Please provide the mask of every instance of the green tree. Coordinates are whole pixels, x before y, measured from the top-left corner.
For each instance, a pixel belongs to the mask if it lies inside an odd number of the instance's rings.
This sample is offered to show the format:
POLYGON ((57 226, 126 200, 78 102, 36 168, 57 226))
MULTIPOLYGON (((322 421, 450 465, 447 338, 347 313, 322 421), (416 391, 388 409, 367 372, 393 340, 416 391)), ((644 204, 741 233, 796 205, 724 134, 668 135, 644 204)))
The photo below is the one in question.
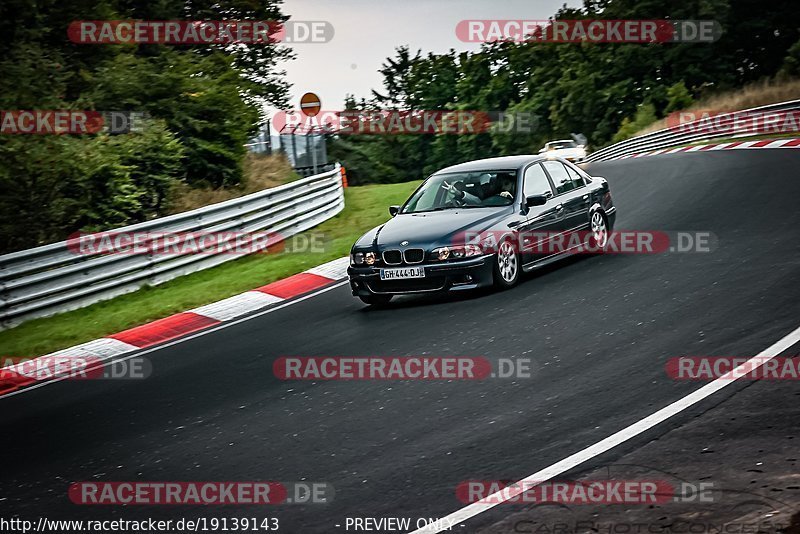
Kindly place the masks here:
POLYGON ((654 104, 648 103, 644 103, 638 107, 635 115, 633 119, 625 118, 622 123, 619 129, 612 139, 612 142, 618 142, 634 136, 639 131, 648 126, 657 120, 654 104))
POLYGON ((780 71, 781 77, 795 77, 800 76, 800 40, 798 40, 788 50, 780 71))
POLYGON ((682 110, 686 109, 692 105, 694 101, 690 93, 682 80, 673 85, 667 90, 668 102, 665 109, 665 113, 682 110))
POLYGON ((8 0, 0 4, 0 110, 89 110, 146 112, 149 118, 138 132, 117 136, 102 134, 46 136, 42 135, 0 135, 0 253, 62 239, 76 230, 106 229, 158 216, 166 211, 167 193, 177 181, 216 187, 235 186, 241 182, 245 142, 259 128, 263 103, 285 106, 288 89, 278 63, 293 55, 279 43, 234 46, 222 45, 167 46, 155 44, 125 45, 86 45, 69 42, 66 29, 73 20, 146 19, 264 20, 285 21, 278 0, 203 0, 188 2, 129 0, 77 0, 68 2, 21 0, 8 0))

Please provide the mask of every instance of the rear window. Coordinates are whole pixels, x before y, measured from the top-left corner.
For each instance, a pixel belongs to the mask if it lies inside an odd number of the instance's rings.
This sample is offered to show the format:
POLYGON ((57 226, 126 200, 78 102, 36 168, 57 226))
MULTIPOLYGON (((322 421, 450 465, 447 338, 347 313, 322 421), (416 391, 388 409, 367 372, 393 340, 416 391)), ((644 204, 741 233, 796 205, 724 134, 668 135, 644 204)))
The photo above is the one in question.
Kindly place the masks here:
POLYGON ((578 144, 573 141, 558 141, 552 142, 547 144, 547 148, 556 150, 561 149, 572 148, 576 148, 578 144))
POLYGON ((570 176, 574 181, 578 182, 582 182, 588 185, 591 182, 588 176, 580 172, 573 167, 567 164, 565 166, 570 176))
POLYGON ((582 178, 578 176, 574 179, 567 171, 565 165, 557 161, 544 161, 543 165, 552 179, 555 186, 557 194, 563 194, 584 185, 582 178))

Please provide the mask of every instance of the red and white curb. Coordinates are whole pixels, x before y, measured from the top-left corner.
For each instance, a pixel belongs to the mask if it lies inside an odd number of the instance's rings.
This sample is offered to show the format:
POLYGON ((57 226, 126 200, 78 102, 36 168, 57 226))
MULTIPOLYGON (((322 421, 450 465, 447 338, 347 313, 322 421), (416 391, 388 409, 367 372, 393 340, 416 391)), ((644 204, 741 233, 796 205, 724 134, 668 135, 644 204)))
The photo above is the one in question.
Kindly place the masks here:
POLYGON ((731 142, 714 144, 705 144, 659 150, 615 157, 608 160, 610 161, 624 159, 635 158, 684 152, 699 152, 734 149, 784 148, 800 148, 800 138, 793 138, 791 139, 785 139, 731 142))
MULTIPOLYGON (((289 277, 225 299, 97 339, 41 356, 35 359, 53 359, 58 357, 89 358, 93 361, 102 361, 172 340, 246 315, 324 287, 346 277, 349 258, 343 257, 289 277)), ((33 378, 22 372, 22 363, 0 369, 0 397, 48 379, 33 378)))

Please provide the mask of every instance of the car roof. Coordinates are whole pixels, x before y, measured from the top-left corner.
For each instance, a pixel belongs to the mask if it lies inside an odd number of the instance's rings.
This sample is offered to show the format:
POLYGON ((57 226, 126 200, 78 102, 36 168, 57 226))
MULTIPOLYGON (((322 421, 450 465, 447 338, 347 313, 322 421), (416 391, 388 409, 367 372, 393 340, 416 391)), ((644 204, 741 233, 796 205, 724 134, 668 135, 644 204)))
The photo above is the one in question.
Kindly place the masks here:
POLYGON ((513 156, 507 156, 483 159, 466 162, 455 165, 439 170, 435 174, 455 172, 466 172, 496 170, 517 170, 529 163, 537 161, 544 161, 546 157, 539 155, 517 155, 513 156))
POLYGON ((569 142, 576 142, 572 139, 563 139, 561 140, 556 140, 550 141, 547 143, 546 144, 560 143, 569 142))

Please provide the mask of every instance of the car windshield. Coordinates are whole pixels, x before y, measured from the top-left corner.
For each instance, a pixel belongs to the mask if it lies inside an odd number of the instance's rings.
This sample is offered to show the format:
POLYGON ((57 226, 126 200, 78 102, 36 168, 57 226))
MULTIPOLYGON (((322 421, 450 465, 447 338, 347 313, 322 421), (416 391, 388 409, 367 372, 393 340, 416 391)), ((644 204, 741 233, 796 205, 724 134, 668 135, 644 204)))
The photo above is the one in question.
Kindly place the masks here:
POLYGON ((555 150, 571 148, 576 148, 577 144, 573 141, 554 141, 556 142, 551 142, 546 145, 549 150, 555 150))
POLYGON ((516 195, 517 183, 517 175, 515 170, 499 170, 459 173, 447 173, 433 175, 415 192, 407 202, 402 213, 415 213, 455 208, 496 207, 511 205, 516 195))

